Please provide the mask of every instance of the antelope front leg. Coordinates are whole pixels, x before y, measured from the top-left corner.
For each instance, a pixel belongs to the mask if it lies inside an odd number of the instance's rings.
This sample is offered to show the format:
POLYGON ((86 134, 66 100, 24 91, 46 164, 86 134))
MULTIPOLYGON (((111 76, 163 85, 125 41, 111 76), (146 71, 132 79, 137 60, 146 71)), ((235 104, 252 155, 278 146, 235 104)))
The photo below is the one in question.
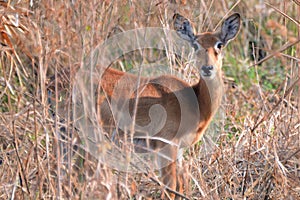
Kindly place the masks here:
MULTIPOLYGON (((178 147, 173 145, 166 145, 160 153, 164 156, 159 156, 159 165, 161 166, 160 171, 162 181, 165 186, 174 191, 176 191, 177 186, 178 188, 177 181, 177 162, 176 164, 177 157, 178 147)), ((174 193, 170 192, 169 191, 166 195, 166 189, 162 194, 161 199, 165 199, 167 195, 170 199, 175 199, 176 195, 174 193)), ((181 192, 183 191, 178 191, 181 192)))
POLYGON ((183 194, 184 190, 184 183, 185 183, 187 182, 183 180, 185 180, 184 177, 185 173, 184 175, 183 162, 182 164, 183 160, 183 149, 179 149, 178 151, 177 158, 177 169, 176 167, 177 173, 177 183, 176 188, 179 193, 183 194))
MULTIPOLYGON (((162 177, 162 182, 172 190, 176 191, 176 182, 177 178, 176 167, 176 161, 172 163, 161 169, 162 177)), ((162 194, 161 198, 164 199, 166 195, 170 197, 170 199, 175 199, 176 194, 169 192, 171 193, 165 194, 168 191, 164 190, 162 193, 162 194)))
MULTIPOLYGON (((189 182, 184 179, 184 173, 182 168, 176 162, 176 161, 172 163, 161 169, 161 173, 165 174, 164 175, 162 178, 163 183, 167 186, 172 190, 177 192, 178 193, 183 194, 184 190, 184 184, 188 183, 189 182)), ((168 192, 168 197, 169 195, 170 199, 181 199, 180 196, 179 196, 174 193, 170 192, 168 192)), ((162 194, 161 198, 164 199, 167 191, 164 191, 162 194)))

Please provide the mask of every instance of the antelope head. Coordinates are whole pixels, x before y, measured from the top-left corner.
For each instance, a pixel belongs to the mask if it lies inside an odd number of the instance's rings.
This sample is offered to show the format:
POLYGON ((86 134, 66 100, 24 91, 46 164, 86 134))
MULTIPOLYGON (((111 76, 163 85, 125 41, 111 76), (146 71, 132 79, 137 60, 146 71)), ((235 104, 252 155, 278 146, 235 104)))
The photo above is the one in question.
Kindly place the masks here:
POLYGON ((174 20, 174 29, 176 30, 180 37, 188 41, 192 46, 195 50, 197 58, 197 66, 199 66, 200 77, 210 79, 215 77, 215 75, 221 71, 222 66, 223 50, 230 41, 235 38, 238 33, 240 29, 241 19, 240 15, 238 13, 234 13, 225 19, 222 24, 220 30, 212 32, 205 32, 195 36, 193 29, 189 20, 179 14, 175 14, 173 18, 174 20))

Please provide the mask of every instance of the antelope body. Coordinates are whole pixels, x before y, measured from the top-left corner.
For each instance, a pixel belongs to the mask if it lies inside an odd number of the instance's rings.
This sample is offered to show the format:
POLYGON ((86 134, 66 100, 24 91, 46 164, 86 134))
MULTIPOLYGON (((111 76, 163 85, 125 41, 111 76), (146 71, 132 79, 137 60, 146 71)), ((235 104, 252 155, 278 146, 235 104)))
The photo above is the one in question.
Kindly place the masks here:
MULTIPOLYGON (((225 19, 219 31, 213 32, 208 32, 197 35, 194 34, 190 23, 186 18, 178 14, 174 14, 174 27, 180 37, 188 41, 195 49, 196 57, 200 75, 200 79, 197 84, 191 85, 180 79, 173 76, 165 75, 155 78, 142 78, 111 68, 107 68, 102 76, 100 84, 101 92, 98 97, 97 110, 100 124, 106 132, 111 133, 115 131, 125 133, 119 126, 122 122, 122 100, 128 101, 128 110, 131 116, 135 116, 135 124, 142 129, 133 128, 133 139, 137 147, 136 149, 142 151, 149 148, 154 150, 165 148, 163 152, 170 158, 168 162, 160 161, 168 164, 160 168, 163 183, 171 189, 182 193, 183 189, 182 182, 176 164, 177 155, 179 149, 193 144, 200 140, 220 105, 223 93, 222 66, 222 49, 238 34, 240 27, 240 15, 236 13, 225 19), (121 101, 116 101, 116 107, 112 108, 112 101, 117 98, 121 101), (164 110, 161 115, 157 115, 160 111, 162 107, 164 110), (135 89, 137 81, 140 87, 135 89), (184 102, 184 109, 180 106, 184 102)), ((169 196, 174 200, 175 196, 172 192, 169 196)), ((157 158, 161 161, 165 158, 157 158)))

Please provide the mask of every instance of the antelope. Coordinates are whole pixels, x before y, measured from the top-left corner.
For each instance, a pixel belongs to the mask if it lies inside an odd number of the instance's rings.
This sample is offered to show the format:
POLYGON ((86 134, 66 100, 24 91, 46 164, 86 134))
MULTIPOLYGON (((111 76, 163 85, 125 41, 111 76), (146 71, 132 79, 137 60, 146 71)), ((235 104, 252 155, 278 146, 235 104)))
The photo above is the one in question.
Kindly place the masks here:
MULTIPOLYGON (((197 35, 194 34, 192 26, 189 20, 179 14, 174 14, 174 28, 180 37, 185 40, 195 49, 196 61, 200 76, 200 80, 196 84, 192 85, 174 76, 168 75, 164 75, 154 78, 144 78, 114 69, 108 67, 102 75, 99 85, 101 91, 98 95, 97 100, 97 114, 99 117, 99 123, 107 133, 117 132, 124 136, 125 132, 121 126, 122 122, 124 102, 128 102, 127 108, 131 116, 135 115, 135 125, 132 130, 132 139, 137 148, 137 151, 164 149, 162 152, 170 159, 163 157, 158 157, 159 163, 162 163, 160 171, 162 183, 172 191, 178 191, 177 193, 183 193, 183 186, 182 179, 178 165, 176 161, 181 149, 192 145, 199 141, 212 120, 221 103, 223 93, 222 64, 223 50, 231 40, 235 38, 239 31, 241 22, 240 16, 237 12, 224 19, 219 31, 201 33, 197 35), (151 121, 155 124, 150 128, 141 130, 135 127, 146 127, 151 121), (121 99, 113 109, 111 105, 116 98, 121 99), (160 115, 153 116, 161 110, 164 109, 160 115), (139 87, 135 89, 137 81, 139 83, 139 87)), ((176 198, 176 193, 169 192, 168 195, 172 199, 176 198)))

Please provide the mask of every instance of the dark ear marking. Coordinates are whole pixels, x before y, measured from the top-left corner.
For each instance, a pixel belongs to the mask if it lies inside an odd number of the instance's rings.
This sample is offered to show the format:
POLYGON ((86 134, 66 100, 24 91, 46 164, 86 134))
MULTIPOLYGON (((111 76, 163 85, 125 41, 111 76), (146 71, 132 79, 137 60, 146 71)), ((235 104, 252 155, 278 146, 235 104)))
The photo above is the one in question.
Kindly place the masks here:
POLYGON ((181 15, 177 13, 173 15, 174 24, 174 28, 178 34, 181 38, 190 42, 190 43, 195 49, 196 51, 199 47, 199 44, 197 44, 196 38, 193 31, 193 28, 189 20, 181 15))
POLYGON ((220 37, 222 42, 226 45, 230 40, 234 39, 237 34, 238 33, 240 28, 241 20, 240 14, 236 13, 233 14, 227 18, 225 20, 222 25, 221 30, 220 37))

